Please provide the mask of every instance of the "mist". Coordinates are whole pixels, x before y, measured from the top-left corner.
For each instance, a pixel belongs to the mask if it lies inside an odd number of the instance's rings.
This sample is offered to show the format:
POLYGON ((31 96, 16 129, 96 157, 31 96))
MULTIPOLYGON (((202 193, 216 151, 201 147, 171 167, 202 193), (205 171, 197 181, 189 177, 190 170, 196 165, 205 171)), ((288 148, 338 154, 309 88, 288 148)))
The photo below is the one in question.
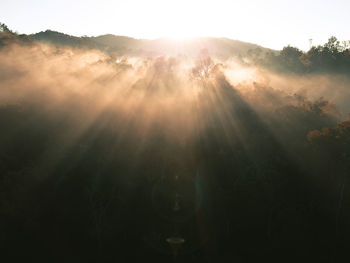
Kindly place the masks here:
POLYGON ((349 173, 349 106, 350 83, 347 75, 334 73, 301 75, 274 71, 267 67, 247 63, 241 58, 227 58, 210 52, 210 48, 198 49, 196 54, 140 56, 105 52, 97 49, 61 46, 27 40, 5 39, 0 44, 0 138, 1 204, 2 246, 7 257, 23 258, 14 251, 20 249, 26 257, 55 262, 73 262, 92 259, 101 262, 150 259, 156 262, 180 258, 184 262, 212 262, 233 259, 243 262, 256 262, 262 255, 272 261, 305 262, 344 258, 346 253, 350 214, 346 209, 348 198, 346 177, 349 173))

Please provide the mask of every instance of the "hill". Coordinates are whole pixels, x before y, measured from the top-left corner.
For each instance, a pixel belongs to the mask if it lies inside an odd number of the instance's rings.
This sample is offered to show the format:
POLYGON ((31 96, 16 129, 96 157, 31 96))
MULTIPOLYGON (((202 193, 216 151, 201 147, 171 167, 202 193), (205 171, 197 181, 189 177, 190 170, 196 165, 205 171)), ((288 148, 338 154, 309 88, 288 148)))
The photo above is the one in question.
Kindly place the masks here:
POLYGON ((198 47, 207 49, 211 54, 225 59, 234 56, 244 55, 250 50, 259 48, 266 52, 271 51, 270 49, 264 48, 258 45, 241 41, 224 38, 198 38, 179 41, 162 38, 153 40, 139 39, 123 36, 119 36, 108 34, 95 37, 78 37, 69 35, 54 31, 49 30, 30 35, 29 38, 36 41, 44 42, 48 42, 55 45, 98 49, 109 54, 115 52, 121 55, 150 56, 169 55, 183 55, 190 56, 198 53, 198 47))

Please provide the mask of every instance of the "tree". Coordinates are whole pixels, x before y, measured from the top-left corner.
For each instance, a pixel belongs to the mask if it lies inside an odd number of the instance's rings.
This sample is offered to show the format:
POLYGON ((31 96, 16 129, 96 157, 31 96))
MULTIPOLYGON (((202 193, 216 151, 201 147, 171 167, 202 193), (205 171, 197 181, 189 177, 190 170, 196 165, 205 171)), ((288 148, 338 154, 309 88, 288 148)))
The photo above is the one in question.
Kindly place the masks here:
POLYGON ((329 38, 327 43, 324 44, 324 50, 328 50, 333 53, 336 53, 340 51, 341 50, 340 41, 339 42, 335 36, 333 36, 329 38))
POLYGON ((290 46, 286 46, 288 47, 284 47, 280 53, 281 62, 284 67, 295 72, 302 72, 304 69, 304 65, 301 61, 300 58, 303 54, 303 52, 297 48, 290 46))
POLYGON ((12 33, 12 31, 8 28, 6 24, 0 22, 0 32, 12 33))

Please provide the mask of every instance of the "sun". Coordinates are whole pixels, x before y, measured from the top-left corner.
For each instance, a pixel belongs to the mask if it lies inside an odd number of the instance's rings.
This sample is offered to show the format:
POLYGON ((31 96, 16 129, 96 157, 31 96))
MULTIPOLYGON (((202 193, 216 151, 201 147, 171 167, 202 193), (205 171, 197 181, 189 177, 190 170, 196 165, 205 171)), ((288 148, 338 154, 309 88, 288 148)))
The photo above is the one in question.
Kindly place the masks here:
POLYGON ((175 34, 174 35, 166 37, 168 39, 173 42, 178 43, 183 43, 188 42, 195 38, 194 36, 188 35, 178 34, 180 35, 175 34))
POLYGON ((199 31, 193 30, 192 24, 188 23, 188 21, 179 19, 180 20, 172 21, 167 21, 162 27, 160 31, 163 32, 165 38, 167 38, 176 42, 183 42, 194 38, 199 37, 198 32, 199 31))

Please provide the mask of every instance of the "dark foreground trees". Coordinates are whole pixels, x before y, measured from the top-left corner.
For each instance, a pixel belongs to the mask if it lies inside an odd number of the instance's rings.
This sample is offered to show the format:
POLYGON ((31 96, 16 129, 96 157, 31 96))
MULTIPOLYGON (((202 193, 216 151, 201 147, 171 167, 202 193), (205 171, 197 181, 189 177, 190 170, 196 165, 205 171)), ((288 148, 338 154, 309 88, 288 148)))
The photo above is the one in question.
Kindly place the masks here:
MULTIPOLYGON (((109 59, 96 61, 84 68, 80 59, 75 64, 74 55, 59 49, 52 51, 31 48, 28 57, 18 49, 9 60, 1 60, 0 149, 0 259, 5 262, 33 261, 40 262, 166 262, 174 259, 183 262, 255 262, 259 261, 280 262, 344 262, 348 257, 350 232, 349 149, 350 130, 348 121, 340 122, 330 109, 334 106, 322 98, 313 102, 298 94, 284 94, 257 82, 249 95, 244 86, 233 86, 228 82, 221 65, 216 64, 205 51, 191 69, 183 69, 179 58, 160 58, 144 61, 138 72, 132 65, 118 65, 109 59), (31 78, 31 72, 51 57, 69 67, 42 68, 40 78, 31 78), (134 70, 138 73, 129 86, 121 90, 114 89, 133 75, 134 70), (31 63, 29 69, 13 63, 14 58, 23 63, 27 58, 31 63), (88 81, 90 75, 106 71, 110 73, 88 81), (9 81, 9 73, 14 64, 14 75, 9 81), (30 92, 20 97, 23 86, 30 92), (49 82, 40 82, 45 76, 49 76, 49 82), (174 245, 180 245, 174 253, 174 245)), ((297 61, 292 58, 300 54, 299 50, 287 49, 282 54, 292 68, 297 61)))

